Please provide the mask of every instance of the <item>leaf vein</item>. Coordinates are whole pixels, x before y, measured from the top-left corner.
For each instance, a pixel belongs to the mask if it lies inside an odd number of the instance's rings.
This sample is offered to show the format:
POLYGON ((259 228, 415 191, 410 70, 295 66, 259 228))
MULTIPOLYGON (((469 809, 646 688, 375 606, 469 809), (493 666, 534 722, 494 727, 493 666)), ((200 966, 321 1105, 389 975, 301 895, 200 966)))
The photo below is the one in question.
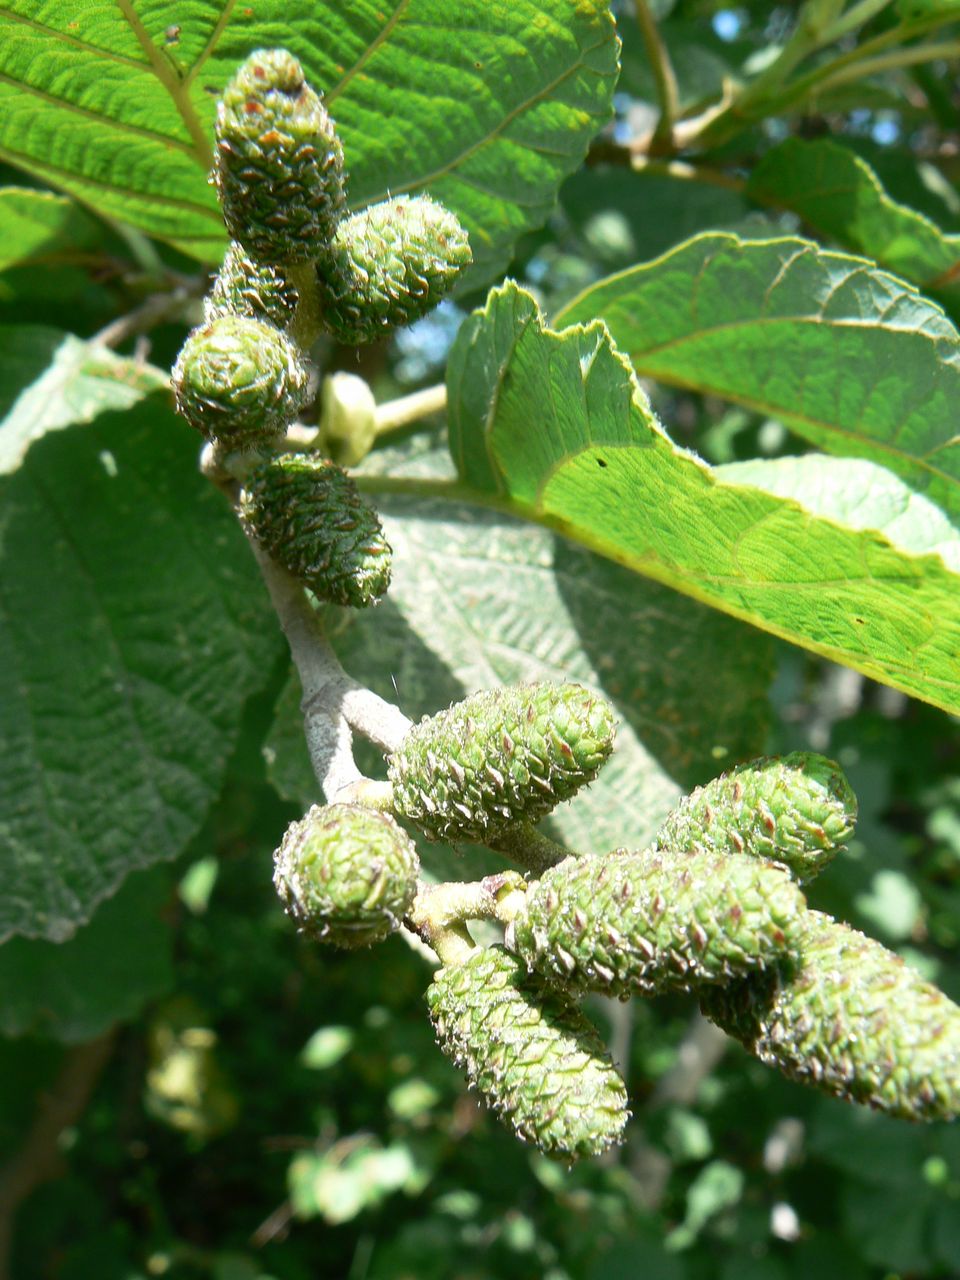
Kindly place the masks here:
POLYGON ((145 70, 147 63, 113 51, 103 49, 29 18, 0 7, 0 20, 5 19, 12 23, 26 26, 43 34, 53 40, 85 51, 103 59, 134 68, 140 71, 145 70))
POLYGON ((397 25, 404 12, 409 6, 409 0, 398 0, 395 10, 374 39, 367 46, 352 67, 346 71, 336 85, 325 94, 325 102, 329 105, 370 60, 377 50, 383 45, 390 34, 397 25))
POLYGON ((133 124, 62 98, 58 98, 34 86, 15 79, 0 72, 0 82, 22 91, 49 104, 55 109, 106 125, 118 131, 130 133, 165 146, 179 149, 192 156, 194 152, 192 147, 183 141, 147 128, 133 124))

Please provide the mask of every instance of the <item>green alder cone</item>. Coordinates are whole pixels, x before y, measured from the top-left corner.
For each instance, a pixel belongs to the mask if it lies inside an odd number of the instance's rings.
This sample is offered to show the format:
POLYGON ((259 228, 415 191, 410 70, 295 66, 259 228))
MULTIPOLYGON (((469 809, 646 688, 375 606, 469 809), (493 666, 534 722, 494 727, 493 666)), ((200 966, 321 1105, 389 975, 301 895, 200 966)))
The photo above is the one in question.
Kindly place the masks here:
POLYGON ((361 608, 373 604, 386 591, 390 580, 392 553, 375 512, 363 501, 352 478, 334 463, 313 455, 288 453, 273 458, 254 471, 247 481, 241 500, 242 515, 265 550, 324 601, 361 608))
POLYGON ((795 949, 794 937, 806 908, 803 894, 782 868, 738 854, 615 851, 603 857, 567 859, 547 871, 528 893, 525 908, 508 928, 508 944, 530 968, 576 992, 592 991, 626 998, 633 994, 650 995, 669 990, 690 990, 772 964, 795 949))
POLYGON ((604 699, 574 683, 539 682, 479 692, 414 726, 388 764, 396 812, 418 826, 431 839, 486 843, 514 824, 537 821, 595 777, 612 750, 615 733, 614 711, 604 699))
POLYGON ((440 969, 427 993, 427 1004, 441 1050, 466 1072, 468 1081, 521 1139, 534 1143, 548 1156, 570 1160, 597 1154, 618 1141, 629 1116, 625 1086, 605 1049, 596 1029, 576 1006, 542 982, 527 975, 521 962, 497 945, 476 950, 461 963, 440 969))
POLYGON ((208 439, 213 439, 230 448, 242 449, 274 441, 295 417, 307 399, 308 375, 296 348, 282 332, 270 324, 249 317, 222 314, 190 332, 171 374, 178 412, 208 439))
POLYGON ((417 889, 418 857, 412 841, 389 816, 345 803, 312 807, 303 819, 290 824, 275 855, 274 883, 285 908, 302 932, 339 948, 356 948, 380 941, 396 930, 413 902, 417 889))
POLYGON ((318 262, 319 300, 324 324, 339 341, 353 346, 384 338, 392 329, 413 323, 437 305, 473 259, 466 234, 455 215, 427 196, 410 197, 402 196, 374 205, 342 221, 329 250, 318 262))
POLYGON ((205 317, 209 321, 222 314, 232 314, 261 320, 284 331, 293 321, 299 298, 297 291, 280 268, 253 259, 237 241, 230 245, 205 306, 205 317))
POLYGON ((226 88, 217 110, 214 178, 228 232, 258 260, 270 263, 300 263, 314 260, 332 238, 345 207, 342 147, 320 96, 306 84, 300 62, 284 49, 256 51, 244 62, 226 88))
POLYGON ((848 1101, 865 1104, 898 1117, 919 1120, 954 1119, 960 1112, 960 1007, 876 941, 823 913, 810 911, 801 934, 799 959, 775 969, 701 994, 702 1012, 767 1065, 776 1068, 792 1079, 848 1101))
POLYGON ((679 850, 697 846, 721 852, 743 852, 785 865, 800 883, 810 879, 827 865, 853 833, 857 812, 857 800, 839 765, 815 753, 796 752, 783 757, 760 758, 743 765, 691 792, 668 817, 656 838, 656 847, 679 850))

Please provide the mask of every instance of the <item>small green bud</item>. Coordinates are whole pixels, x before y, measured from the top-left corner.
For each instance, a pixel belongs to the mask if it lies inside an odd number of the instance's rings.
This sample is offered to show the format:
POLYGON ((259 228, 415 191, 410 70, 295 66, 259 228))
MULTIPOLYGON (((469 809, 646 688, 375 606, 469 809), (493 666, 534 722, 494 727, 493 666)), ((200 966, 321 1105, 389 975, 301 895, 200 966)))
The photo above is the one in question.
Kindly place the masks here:
POLYGON ((208 439, 213 439, 230 448, 243 449, 275 440, 295 417, 307 399, 308 375, 297 350, 286 336, 270 324, 244 316, 221 314, 190 332, 171 374, 178 412, 208 439))
POLYGON ((395 328, 410 324, 435 308, 473 259, 466 233, 453 213, 427 196, 409 197, 401 196, 370 207, 341 222, 328 252, 318 262, 319 298, 324 324, 339 341, 353 346, 378 340, 395 328))
POLYGON ((300 930, 317 939, 341 948, 361 947, 380 941, 396 930, 413 902, 417 889, 418 857, 412 841, 389 816, 349 804, 336 804, 324 807, 314 805, 303 819, 290 824, 275 855, 274 883, 285 908, 300 930))
POLYGON ((332 462, 314 455, 291 453, 276 456, 255 470, 248 479, 241 499, 241 513, 265 550, 314 592, 320 600, 360 608, 373 604, 387 589, 390 579, 392 553, 375 512, 363 501, 352 478, 332 462))
POLYGON ((466 1073, 468 1081, 521 1139, 535 1144, 547 1155, 568 1161, 597 1154, 619 1141, 629 1115, 625 1087, 595 1028, 575 1005, 536 978, 528 976, 517 959, 497 946, 475 950, 462 963, 439 969, 427 994, 427 1003, 440 1047, 466 1073))
POLYGON ((249 317, 274 325, 277 329, 286 330, 293 320, 298 302, 298 292, 280 268, 255 261, 238 242, 233 242, 228 249, 212 290, 205 304, 205 317, 208 322, 221 314, 230 314, 249 317))
POLYGON ((612 707, 602 698, 577 684, 541 682, 479 692, 415 726, 389 761, 395 811, 418 826, 431 839, 486 843, 516 823, 535 822, 594 778, 612 750, 615 728, 612 707))
POLYGON ((332 238, 345 206, 342 146, 320 96, 306 84, 300 62, 284 49, 256 51, 244 62, 225 89, 217 112, 214 178, 228 231, 260 262, 295 263, 315 260, 332 238))
POLYGON ((651 995, 667 990, 691 990, 704 983, 720 982, 771 963, 794 950, 792 939, 806 906, 803 894, 782 869, 739 854, 720 856, 703 850, 684 854, 616 851, 604 857, 569 858, 550 869, 530 888, 524 909, 508 928, 508 945, 534 970, 576 992, 593 991, 625 998, 632 994, 651 995))
POLYGON ((800 958, 768 971, 701 994, 703 1013, 761 1060, 799 1083, 810 1085, 841 1099, 863 1104, 909 1120, 950 1120, 960 1115, 960 1008, 880 943, 820 912, 809 911, 799 938, 800 958))
POLYGON ((325 377, 322 386, 320 425, 320 437, 325 447, 342 466, 353 466, 368 454, 376 436, 376 403, 368 383, 357 375, 341 371, 325 377))
POLYGON ((820 755, 797 751, 784 757, 761 758, 743 765, 691 792, 669 816, 655 839, 657 847, 678 850, 701 846, 719 852, 742 852, 785 865, 800 883, 812 878, 829 863, 853 832, 857 811, 857 800, 840 766, 820 755))

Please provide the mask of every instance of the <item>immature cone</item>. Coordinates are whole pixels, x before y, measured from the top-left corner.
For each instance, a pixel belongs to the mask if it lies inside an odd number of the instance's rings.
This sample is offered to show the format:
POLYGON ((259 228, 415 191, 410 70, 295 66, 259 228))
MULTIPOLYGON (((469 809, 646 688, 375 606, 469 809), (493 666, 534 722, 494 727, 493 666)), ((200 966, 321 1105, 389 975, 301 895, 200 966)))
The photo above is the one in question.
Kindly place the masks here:
POLYGON ((960 1007, 876 941, 822 913, 808 912, 800 940, 800 958, 779 968, 701 994, 703 1012, 768 1066, 776 1067, 788 1077, 848 1101, 861 1103, 906 1119, 947 1120, 960 1115, 960 1007))
POLYGON ((274 883, 285 908, 301 930, 319 940, 343 948, 361 947, 380 941, 396 930, 413 902, 417 888, 418 856, 411 840, 388 815, 346 804, 312 807, 303 819, 290 824, 275 855, 274 883))
POLYGON ((612 750, 615 728, 612 708, 604 699, 577 684, 544 682, 481 691, 413 727, 388 763, 395 810, 423 830, 430 839, 487 843, 516 822, 535 822, 594 778, 612 750))
POLYGON ((378 340, 395 328, 408 325, 434 308, 473 259, 466 234, 455 215, 430 198, 401 196, 367 208, 341 222, 329 250, 318 262, 319 301, 325 325, 339 341, 353 346, 378 340))
POLYGON ((250 474, 241 499, 241 512, 263 548, 323 600, 356 607, 368 606, 384 593, 389 585, 392 553, 375 512, 362 501, 354 481, 343 470, 328 460, 305 454, 290 453, 277 455, 250 474))
POLYGON ((280 268, 257 261, 251 257, 238 242, 233 242, 228 249, 212 290, 205 303, 205 317, 209 321, 222 314, 241 315, 264 321, 282 330, 287 328, 293 320, 298 301, 298 292, 280 268))
POLYGON ((181 350, 171 375, 178 412, 208 439, 213 439, 230 448, 242 449, 274 441, 299 412, 306 400, 308 375, 292 342, 274 326, 245 316, 220 314, 191 332, 181 350))
POLYGON ((576 992, 593 991, 625 998, 633 994, 649 995, 668 990, 691 990, 704 983, 720 982, 775 962, 795 949, 794 936, 806 907, 803 894, 782 869, 742 855, 697 851, 686 853, 616 851, 604 857, 568 858, 544 873, 528 894, 525 908, 508 929, 508 943, 530 968, 576 992))
POLYGON ((629 1115, 626 1090, 596 1030, 576 1006, 542 982, 525 974, 522 963, 498 946, 477 949, 461 963, 439 969, 426 996, 440 1048, 467 1074, 467 1080, 520 1138, 535 1144, 547 1155, 569 1160, 597 1154, 619 1140, 629 1115))
POLYGON ((857 800, 839 765, 815 753, 797 752, 781 757, 761 758, 743 765, 691 792, 669 816, 655 838, 657 847, 678 850, 697 846, 721 852, 743 852, 785 865, 799 882, 811 879, 829 863, 853 832, 857 813, 857 800))
POLYGON ((306 84, 300 62, 284 49, 258 50, 245 61, 225 89, 217 112, 214 178, 228 232, 261 262, 296 263, 314 260, 332 238, 344 209, 343 149, 319 95, 306 84))

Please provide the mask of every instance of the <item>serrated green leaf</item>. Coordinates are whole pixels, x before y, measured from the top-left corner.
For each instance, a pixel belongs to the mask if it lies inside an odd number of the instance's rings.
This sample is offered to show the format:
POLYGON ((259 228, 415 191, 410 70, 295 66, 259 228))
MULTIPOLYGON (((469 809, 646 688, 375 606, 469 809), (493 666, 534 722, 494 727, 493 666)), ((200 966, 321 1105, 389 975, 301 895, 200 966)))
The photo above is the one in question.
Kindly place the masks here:
POLYGON ((902 281, 860 259, 825 251, 795 236, 758 241, 722 232, 702 234, 656 261, 613 276, 584 292, 561 312, 557 324, 587 323, 601 317, 639 375, 732 400, 777 418, 829 453, 870 458, 894 471, 948 511, 960 513, 960 440, 955 433, 960 406, 960 337, 940 308, 902 281))
POLYGON ((0 473, 12 471, 19 465, 31 443, 49 431, 92 420, 101 412, 131 407, 151 391, 167 387, 170 378, 163 371, 59 331, 39 326, 0 326, 0 473))
POLYGON ((164 0, 96 0, 79 8, 46 6, 40 20, 33 0, 14 0, 0 15, 0 156, 101 209, 210 262, 219 258, 225 237, 215 197, 208 184, 216 96, 242 59, 258 47, 285 46, 298 56, 334 114, 344 143, 353 208, 408 191, 427 190, 456 212, 470 233, 475 261, 473 284, 498 273, 518 235, 545 219, 561 181, 578 167, 590 139, 610 116, 618 47, 606 0, 466 0, 452 8, 446 0, 358 0, 347 7, 332 0, 263 0, 255 10, 208 0, 173 7, 164 0))
POLYGON ((26 188, 0 187, 0 273, 15 264, 49 258, 51 254, 69 248, 76 251, 97 241, 99 234, 95 223, 73 200, 53 193, 26 188))
MULTIPOLYGON (((762 749, 766 720, 766 689, 772 674, 770 647, 761 636, 545 531, 475 508, 436 501, 389 498, 377 502, 386 533, 394 549, 394 572, 389 597, 369 614, 351 613, 332 640, 346 669, 416 719, 478 689, 527 680, 573 679, 599 690, 614 703, 619 723, 615 752, 594 783, 550 816, 550 824, 572 847, 601 852, 622 844, 637 848, 648 842, 679 791, 762 749), (711 653, 710 698, 704 698, 700 655, 711 653)), ((304 759, 297 695, 290 695, 271 739, 274 778, 299 800, 316 799, 316 783, 304 759), (303 791, 291 791, 293 760, 299 759, 303 791)))
POLYGON ((810 227, 930 292, 941 295, 945 302, 960 301, 960 235, 945 233, 926 216, 892 199, 866 161, 844 146, 829 139, 807 141, 791 137, 766 154, 750 177, 746 193, 757 200, 796 212, 810 227))
POLYGON ((810 505, 747 485, 730 483, 691 454, 674 446, 652 415, 629 366, 600 322, 556 332, 547 328, 529 295, 509 283, 464 323, 449 360, 448 379, 451 451, 465 485, 457 492, 484 491, 489 501, 561 530, 612 559, 781 636, 950 710, 960 710, 960 583, 941 558, 900 544, 912 522, 898 523, 899 508, 877 501, 872 509, 894 513, 878 530, 861 528, 843 513, 870 506, 869 478, 877 472, 841 465, 834 483, 827 458, 821 462, 827 491, 858 479, 860 492, 844 491, 827 518, 810 505))
POLYGON ((149 872, 130 876, 115 896, 102 904, 89 923, 63 944, 14 937, 0 947, 0 1032, 7 1036, 40 1035, 68 1042, 80 1042, 96 1037, 114 1023, 135 1016, 147 1001, 166 992, 173 984, 172 932, 161 916, 170 894, 170 876, 160 867, 149 872))
POLYGON ((224 503, 196 471, 196 443, 162 398, 145 399, 133 413, 104 413, 93 423, 64 430, 35 443, 17 472, 0 480, 0 737, 0 875, 6 888, 0 912, 0 933, 64 940, 133 869, 175 857, 195 833, 219 789, 247 695, 260 688, 281 643, 245 543, 224 503))

